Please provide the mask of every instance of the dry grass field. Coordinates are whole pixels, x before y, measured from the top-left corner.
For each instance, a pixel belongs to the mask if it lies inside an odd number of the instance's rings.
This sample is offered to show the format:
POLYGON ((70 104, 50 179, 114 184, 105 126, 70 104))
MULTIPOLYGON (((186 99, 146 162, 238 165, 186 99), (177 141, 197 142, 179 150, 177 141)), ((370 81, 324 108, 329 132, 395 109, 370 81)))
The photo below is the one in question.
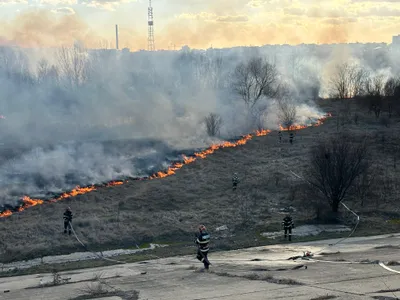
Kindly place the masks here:
MULTIPOLYGON (((298 130, 293 145, 288 142, 288 134, 284 133, 284 143, 279 144, 277 131, 266 136, 256 137, 243 146, 221 149, 204 159, 199 159, 177 171, 175 175, 160 179, 129 182, 120 186, 104 188, 55 203, 36 206, 7 218, 0 219, 0 260, 4 262, 41 256, 67 253, 83 249, 73 236, 64 235, 62 214, 66 206, 70 206, 75 216, 73 224, 77 234, 90 249, 129 247, 154 241, 171 243, 184 242, 191 245, 198 223, 204 223, 214 235, 219 235, 214 230, 217 226, 227 225, 231 233, 258 233, 262 231, 274 231, 280 228, 280 222, 283 217, 282 209, 291 210, 296 224, 316 222, 316 211, 321 202, 304 192, 304 182, 291 174, 290 169, 299 174, 303 174, 308 166, 310 148, 319 141, 346 130, 351 136, 367 134, 370 147, 371 169, 373 173, 372 185, 363 202, 356 193, 344 201, 361 216, 360 231, 373 234, 397 230, 400 218, 400 207, 398 203, 400 166, 396 165, 400 132, 400 118, 394 114, 390 120, 384 112, 378 120, 374 114, 368 114, 368 109, 357 106, 353 100, 349 106, 340 101, 321 100, 317 103, 326 112, 331 112, 333 116, 321 126, 298 130), (236 192, 232 191, 231 178, 233 172, 238 172, 241 181, 236 192)), ((220 247, 230 248, 232 240, 241 238, 237 237, 224 240, 221 235, 220 247)))

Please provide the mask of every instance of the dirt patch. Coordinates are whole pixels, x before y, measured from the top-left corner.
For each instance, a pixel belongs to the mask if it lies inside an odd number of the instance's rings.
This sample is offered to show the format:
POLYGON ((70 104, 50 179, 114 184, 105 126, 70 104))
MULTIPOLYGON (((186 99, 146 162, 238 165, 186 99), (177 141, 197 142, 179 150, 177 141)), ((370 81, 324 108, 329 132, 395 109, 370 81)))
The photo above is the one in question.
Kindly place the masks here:
MULTIPOLYGON (((74 284, 78 282, 74 281, 71 281, 71 277, 64 277, 60 275, 57 271, 53 271, 51 280, 46 282, 42 282, 42 279, 39 285, 30 287, 26 287, 25 289, 36 289, 41 288, 52 287, 61 285, 74 284)), ((92 278, 87 279, 78 281, 79 283, 84 282, 94 282, 103 281, 107 279, 110 279, 122 277, 119 275, 117 275, 105 277, 103 273, 95 273, 92 278)))
POLYGON ((389 293, 400 292, 400 288, 396 288, 398 289, 392 289, 380 290, 373 293, 389 293))
POLYGON ((394 245, 384 245, 382 246, 377 246, 373 248, 375 249, 400 249, 400 246, 394 245))
POLYGON ((326 300, 338 298, 337 296, 331 295, 327 295, 325 296, 321 296, 314 298, 309 299, 311 300, 326 300))
POLYGON ((113 297, 118 297, 123 300, 138 300, 139 298, 139 292, 135 291, 131 292, 117 291, 98 290, 100 291, 89 291, 85 294, 72 298, 68 299, 71 300, 80 300, 97 299, 113 297))
POLYGON ((322 252, 318 254, 326 256, 339 254, 342 252, 338 251, 335 251, 337 252, 322 252))
POLYGON ((226 272, 211 272, 218 276, 231 277, 235 277, 244 278, 250 280, 254 280, 265 281, 271 283, 286 285, 303 285, 303 283, 297 281, 292 279, 282 278, 276 278, 270 275, 261 275, 254 273, 240 275, 236 275, 226 272))

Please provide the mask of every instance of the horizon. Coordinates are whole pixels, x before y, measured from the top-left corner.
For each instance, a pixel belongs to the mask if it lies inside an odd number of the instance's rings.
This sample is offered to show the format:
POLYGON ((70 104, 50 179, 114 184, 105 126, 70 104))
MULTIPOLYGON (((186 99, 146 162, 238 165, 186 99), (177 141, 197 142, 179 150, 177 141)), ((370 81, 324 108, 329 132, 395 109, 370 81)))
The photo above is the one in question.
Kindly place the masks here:
MULTIPOLYGON (((218 1, 202 0, 183 1, 179 0, 152 0, 154 12, 155 50, 168 50, 179 49, 186 45, 193 49, 248 47, 260 47, 266 45, 336 44, 355 43, 390 43, 393 36, 400 34, 400 2, 372 0, 334 0, 323 3, 310 0, 269 0, 222 0, 218 1)), ((57 47, 61 45, 70 45, 77 40, 83 41, 86 46, 91 49, 106 48, 115 48, 115 24, 119 29, 119 49, 128 48, 133 52, 147 49, 147 0, 16 0, 0 0, 2 24, 0 31, 0 45, 19 46, 25 48, 40 48, 57 47)))

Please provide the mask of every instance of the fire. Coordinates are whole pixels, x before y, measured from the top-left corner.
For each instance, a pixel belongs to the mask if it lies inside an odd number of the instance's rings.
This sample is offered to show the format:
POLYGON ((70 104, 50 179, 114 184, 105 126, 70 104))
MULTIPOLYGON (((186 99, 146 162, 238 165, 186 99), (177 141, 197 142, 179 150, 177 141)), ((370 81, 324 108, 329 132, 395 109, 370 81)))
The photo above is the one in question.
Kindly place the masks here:
POLYGON ((272 130, 268 130, 262 129, 264 130, 258 130, 255 132, 256 136, 263 136, 268 135, 271 131, 272 130))
POLYGON ((95 190, 97 189, 93 186, 88 187, 84 187, 82 188, 78 186, 71 191, 67 193, 63 193, 62 195, 52 200, 57 201, 64 199, 72 197, 79 195, 85 194, 95 190))
POLYGON ((12 215, 12 212, 10 210, 7 210, 3 211, 1 214, 0 212, 0 217, 7 217, 12 215))
POLYGON ((285 128, 281 125, 279 125, 280 131, 286 131, 299 130, 304 129, 308 127, 310 126, 302 125, 293 125, 286 128, 285 128))
MULTIPOLYGON (((157 172, 148 178, 149 179, 163 178, 175 174, 175 172, 183 167, 183 166, 194 162, 198 159, 203 159, 212 154, 217 150, 223 148, 230 148, 244 145, 255 136, 263 136, 268 135, 272 131, 264 129, 265 130, 256 130, 253 134, 249 134, 234 142, 225 142, 213 145, 202 151, 194 153, 194 156, 189 157, 182 155, 182 162, 175 162, 165 171, 161 171, 157 172)), ((68 198, 88 193, 97 189, 94 185, 87 187, 82 187, 78 186, 69 192, 65 192, 60 196, 56 198, 48 200, 47 202, 56 202, 68 198)), ((45 201, 40 199, 33 199, 25 195, 22 199, 22 204, 15 211, 21 212, 27 208, 45 203, 45 201)), ((313 126, 320 126, 327 118, 332 116, 329 112, 325 116, 317 120, 314 124, 309 126, 303 125, 295 125, 288 128, 285 128, 279 125, 281 131, 298 130, 313 126)), ((108 187, 122 185, 129 181, 111 181, 104 186, 108 187)), ((0 218, 12 216, 13 212, 8 209, 0 213, 0 218)), ((143 180, 146 178, 139 178, 139 180, 143 180)))
POLYGON ((108 187, 120 185, 124 184, 124 181, 114 181, 107 183, 106 187, 107 186, 108 187))
POLYGON ((26 196, 25 195, 22 199, 22 200, 26 207, 27 206, 35 206, 41 204, 43 204, 44 201, 40 199, 31 199, 30 197, 26 196))

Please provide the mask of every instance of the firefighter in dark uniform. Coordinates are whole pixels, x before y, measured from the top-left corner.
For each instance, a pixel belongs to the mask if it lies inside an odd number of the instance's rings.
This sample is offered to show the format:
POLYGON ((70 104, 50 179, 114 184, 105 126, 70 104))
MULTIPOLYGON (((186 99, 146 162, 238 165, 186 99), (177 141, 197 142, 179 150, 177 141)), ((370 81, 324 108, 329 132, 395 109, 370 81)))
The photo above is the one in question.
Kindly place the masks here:
POLYGON ((292 132, 290 132, 289 137, 290 144, 293 144, 294 133, 292 132))
POLYGON ((284 231, 284 238, 286 239, 287 235, 290 242, 291 241, 292 231, 292 230, 294 227, 294 223, 291 216, 289 214, 283 219, 282 224, 284 231))
POLYGON ((279 139, 279 143, 283 142, 282 141, 282 131, 279 131, 278 133, 279 139))
POLYGON ((210 235, 207 231, 205 226, 200 224, 199 228, 199 232, 196 234, 196 238, 195 242, 198 246, 197 255, 197 259, 202 262, 203 262, 205 270, 208 270, 209 268, 210 263, 208 259, 210 235))
POLYGON ((71 229, 72 216, 73 218, 72 212, 70 208, 71 207, 67 207, 63 215, 64 221, 64 234, 66 234, 68 228, 68 234, 71 235, 71 229))
POLYGON ((233 190, 235 191, 239 182, 239 178, 237 173, 234 173, 232 177, 233 190))

